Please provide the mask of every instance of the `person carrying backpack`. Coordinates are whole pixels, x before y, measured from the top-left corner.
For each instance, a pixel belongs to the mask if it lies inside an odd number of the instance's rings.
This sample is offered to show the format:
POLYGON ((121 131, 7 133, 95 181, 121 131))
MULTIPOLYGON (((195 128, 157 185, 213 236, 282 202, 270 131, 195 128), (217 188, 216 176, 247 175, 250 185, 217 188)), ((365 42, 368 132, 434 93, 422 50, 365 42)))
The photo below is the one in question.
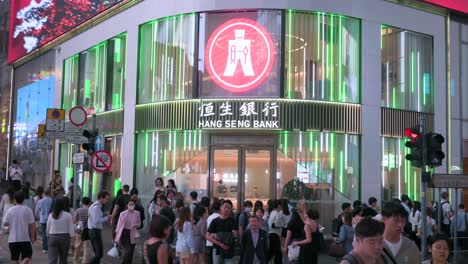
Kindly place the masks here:
POLYGON ((384 244, 383 236, 384 230, 384 225, 380 222, 371 218, 365 218, 358 223, 355 228, 355 241, 353 250, 342 258, 339 262, 339 264, 387 264, 386 260, 382 256, 384 248, 383 246, 384 244))

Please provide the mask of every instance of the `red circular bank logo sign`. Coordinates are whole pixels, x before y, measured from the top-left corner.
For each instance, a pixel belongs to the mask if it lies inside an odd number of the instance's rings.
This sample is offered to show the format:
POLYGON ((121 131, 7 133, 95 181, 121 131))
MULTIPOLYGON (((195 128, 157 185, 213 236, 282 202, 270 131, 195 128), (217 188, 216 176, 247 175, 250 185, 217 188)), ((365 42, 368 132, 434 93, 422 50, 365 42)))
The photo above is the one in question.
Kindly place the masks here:
POLYGON ((240 18, 230 20, 219 26, 211 35, 207 43, 205 50, 205 62, 208 73, 213 79, 215 83, 224 89, 233 92, 245 92, 253 89, 259 86, 268 76, 274 63, 274 45, 270 35, 264 27, 256 22, 249 19, 240 18))

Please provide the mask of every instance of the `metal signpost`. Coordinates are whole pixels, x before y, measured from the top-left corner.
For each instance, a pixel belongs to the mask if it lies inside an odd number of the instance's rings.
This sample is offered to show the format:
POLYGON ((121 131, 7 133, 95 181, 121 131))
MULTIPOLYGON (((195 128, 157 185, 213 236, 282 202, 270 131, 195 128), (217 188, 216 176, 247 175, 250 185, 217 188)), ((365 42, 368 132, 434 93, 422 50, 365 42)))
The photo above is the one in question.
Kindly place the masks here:
POLYGON ((50 172, 51 178, 51 187, 52 197, 54 197, 55 181, 54 159, 55 157, 55 139, 64 139, 65 121, 65 109, 48 108, 46 116, 46 124, 45 128, 46 132, 46 138, 51 139, 52 147, 50 172))
POLYGON ((66 141, 69 143, 74 144, 74 151, 73 160, 74 166, 73 175, 73 200, 72 202, 75 212, 78 206, 77 201, 81 200, 81 197, 77 197, 77 187, 79 182, 78 178, 78 172, 80 164, 84 163, 85 158, 85 154, 80 152, 80 144, 88 143, 88 138, 83 136, 83 130, 82 126, 86 123, 87 119, 87 112, 83 107, 79 106, 75 106, 70 110, 68 114, 70 123, 66 127, 65 131, 66 141))

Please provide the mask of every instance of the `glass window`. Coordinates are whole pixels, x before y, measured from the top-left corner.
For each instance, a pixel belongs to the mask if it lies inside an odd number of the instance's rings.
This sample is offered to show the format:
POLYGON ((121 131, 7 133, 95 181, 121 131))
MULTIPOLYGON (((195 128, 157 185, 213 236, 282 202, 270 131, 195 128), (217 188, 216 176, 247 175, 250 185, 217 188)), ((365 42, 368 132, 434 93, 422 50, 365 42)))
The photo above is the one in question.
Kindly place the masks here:
POLYGON ((108 71, 110 75, 108 79, 107 87, 106 104, 106 110, 113 110, 123 108, 124 104, 125 79, 126 47, 126 33, 111 39, 108 43, 109 47, 108 57, 109 57, 108 71))
POLYGON ((382 106, 384 107, 414 111, 430 113, 434 112, 433 85, 433 41, 431 37, 400 29, 386 26, 382 26, 381 31, 382 81, 382 106))
POLYGON ((200 73, 199 86, 200 97, 208 98, 233 97, 280 97, 281 36, 281 11, 266 10, 266 11, 233 12, 225 13, 208 13, 200 14, 199 62, 198 67, 200 73))
POLYGON ((78 104, 84 107, 88 112, 88 114, 103 112, 105 109, 106 81, 107 59, 107 46, 105 41, 81 53, 79 57, 79 85, 78 104))
POLYGON ((340 134, 320 132, 282 132, 278 137, 277 148, 277 177, 276 192, 278 197, 286 198, 295 203, 300 202, 304 200, 320 212, 321 218, 320 222, 324 224, 327 230, 331 230, 331 221, 341 210, 341 203, 355 200, 359 198, 360 178, 360 156, 359 152, 360 146, 360 140, 358 135, 340 134))
POLYGON ((402 194, 406 194, 413 200, 420 200, 420 170, 411 166, 411 162, 405 159, 406 154, 410 154, 411 151, 405 147, 405 144, 408 139, 383 137, 382 140, 383 157, 382 166, 382 181, 383 185, 382 194, 382 200, 390 200, 394 198, 400 198, 402 194))
POLYGON ((354 18, 322 13, 306 13, 288 10, 286 15, 285 58, 285 98, 307 99, 342 102, 360 103, 360 21, 354 18))
POLYGON ((141 133, 136 136, 137 143, 136 156, 136 186, 142 195, 143 204, 149 204, 155 191, 155 186, 154 182, 157 177, 162 177, 166 186, 169 178, 175 181, 178 192, 182 192, 186 196, 192 191, 198 191, 200 197, 208 195, 208 135, 197 131, 168 131, 166 132, 155 132, 141 133))
POLYGON ((79 57, 80 56, 76 55, 64 60, 63 89, 63 97, 62 106, 65 110, 67 112, 76 105, 77 95, 78 80, 79 64, 79 57))
POLYGON ((179 99, 189 99, 193 97, 193 80, 195 57, 195 44, 196 14, 189 14, 165 18, 150 22, 140 27, 139 62, 138 103, 141 104, 159 101, 179 99))

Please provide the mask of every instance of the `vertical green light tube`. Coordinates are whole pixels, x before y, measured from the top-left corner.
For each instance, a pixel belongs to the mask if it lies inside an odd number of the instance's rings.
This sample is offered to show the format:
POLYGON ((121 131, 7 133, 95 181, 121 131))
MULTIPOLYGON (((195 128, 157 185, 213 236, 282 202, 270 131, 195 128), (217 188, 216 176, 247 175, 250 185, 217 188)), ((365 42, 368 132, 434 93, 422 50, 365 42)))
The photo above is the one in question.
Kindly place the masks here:
POLYGON ((285 144, 284 142, 285 148, 285 154, 287 157, 288 151, 288 131, 285 131, 284 134, 284 138, 285 142, 284 140, 285 144))
POLYGON ((146 169, 148 166, 148 159, 149 153, 148 155, 149 150, 148 152, 149 144, 149 133, 147 133, 149 132, 145 133, 145 137, 144 154, 144 165, 146 169))
POLYGON ((340 160, 339 162, 340 166, 339 170, 340 176, 340 192, 343 193, 344 189, 343 190, 344 173, 344 166, 343 151, 340 151, 340 160))
POLYGON ((335 47, 334 42, 334 23, 335 17, 332 15, 329 17, 331 21, 330 31, 331 35, 330 46, 331 47, 329 53, 330 51, 330 80, 331 84, 330 91, 331 101, 334 101, 334 92, 335 88, 334 83, 334 51, 335 47))
POLYGON ((114 53, 115 63, 120 63, 121 61, 121 39, 118 37, 114 39, 114 53))
POLYGON ((338 33, 339 31, 338 42, 338 48, 339 56, 338 61, 339 59, 338 68, 338 81, 339 89, 340 93, 339 98, 341 102, 345 102, 346 98, 345 99, 345 94, 344 83, 342 73, 342 51, 343 47, 342 38, 342 16, 339 16, 339 26, 338 33))
POLYGON ((168 175, 167 172, 167 149, 168 148, 164 149, 164 164, 163 168, 164 166, 163 171, 164 171, 163 175, 164 177, 168 175))
POLYGON ((155 94, 156 86, 155 88, 156 83, 154 79, 155 79, 156 73, 156 64, 155 62, 157 42, 156 41, 156 28, 158 24, 158 22, 151 24, 152 29, 151 40, 150 55, 151 53, 150 70, 150 74, 151 84, 152 88, 150 93, 152 98, 151 102, 157 101, 156 100, 156 92, 155 94))
POLYGON ((310 143, 309 148, 310 152, 313 152, 313 132, 309 132, 309 145, 310 143))
POLYGON ((320 13, 318 13, 313 17, 316 19, 317 23, 317 54, 317 61, 321 60, 320 59, 320 27, 320 21, 321 21, 320 17, 320 13))
POLYGON ((173 152, 172 165, 172 169, 170 170, 175 170, 176 168, 176 157, 177 147, 176 143, 177 139, 177 133, 175 130, 173 133, 173 152))
POLYGON ((414 93, 414 53, 415 52, 411 51, 411 92, 414 93))
POLYGON ((332 133, 330 135, 330 164, 331 169, 334 169, 335 165, 335 149, 334 147, 335 135, 336 134, 332 133))
MULTIPOLYGON (((178 81, 176 87, 177 85, 178 94, 177 98, 180 99, 182 99, 182 97, 181 93, 183 89, 183 70, 182 66, 183 50, 182 51, 183 43, 183 34, 184 30, 182 30, 183 26, 183 20, 184 16, 182 14, 180 17, 180 22, 181 28, 179 36, 179 46, 178 44, 179 52, 178 72, 178 81)), ((175 36, 175 31, 174 34, 175 36)))
POLYGON ((184 139, 183 143, 184 147, 184 152, 187 148, 186 149, 187 145, 187 132, 188 131, 184 130, 183 135, 184 135, 184 139))
POLYGON ((318 144, 319 146, 318 140, 315 140, 315 163, 316 161, 315 174, 318 179, 319 163, 319 159, 318 155, 319 151, 319 147, 318 144))
POLYGON ((393 108, 397 108, 396 99, 396 87, 393 87, 393 108))
POLYGON ((289 10, 288 13, 288 35, 287 33, 288 39, 288 77, 287 75, 288 83, 288 98, 291 98, 292 90, 291 84, 293 76, 291 74, 291 62, 292 58, 291 54, 292 48, 292 10, 289 10))
POLYGON ((168 99, 167 95, 168 81, 167 79, 168 75, 167 73, 169 69, 168 60, 168 46, 170 45, 169 40, 169 19, 166 19, 165 22, 166 27, 165 34, 166 40, 165 38, 164 53, 164 63, 162 66, 162 70, 163 74, 162 78, 164 87, 163 97, 163 101, 164 100, 168 99))
POLYGON ((117 192, 120 190, 122 185, 121 182, 120 178, 118 178, 114 180, 113 192, 114 196, 117 196, 117 192))

